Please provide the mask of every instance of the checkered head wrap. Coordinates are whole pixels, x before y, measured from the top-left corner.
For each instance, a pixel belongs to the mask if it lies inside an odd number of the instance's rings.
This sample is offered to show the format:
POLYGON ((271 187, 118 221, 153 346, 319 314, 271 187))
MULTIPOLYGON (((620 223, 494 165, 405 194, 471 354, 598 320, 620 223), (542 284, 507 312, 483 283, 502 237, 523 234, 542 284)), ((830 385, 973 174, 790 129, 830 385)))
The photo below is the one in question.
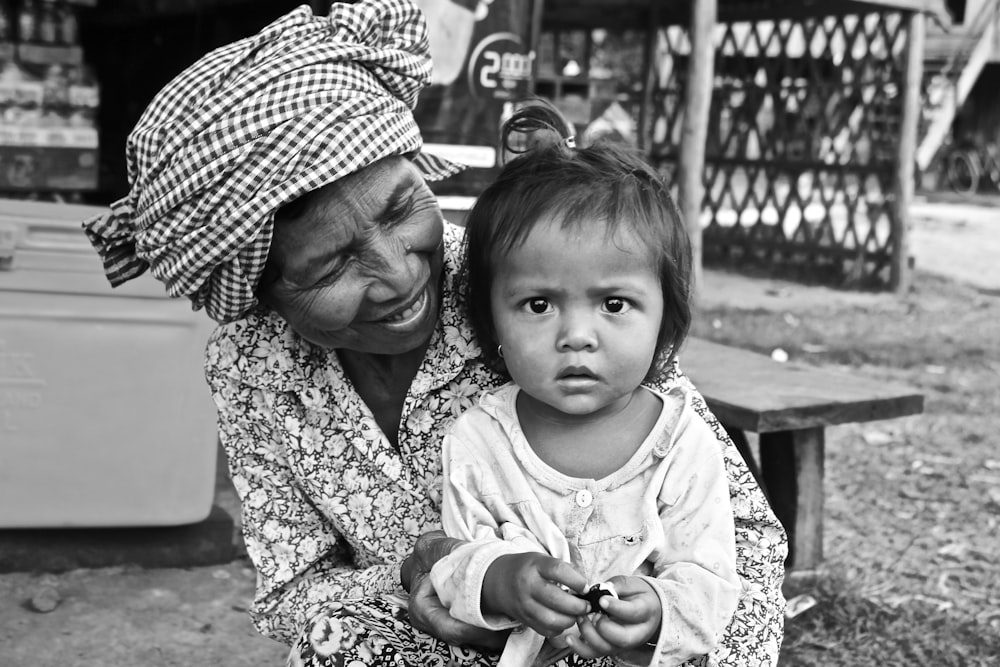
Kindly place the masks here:
POLYGON ((258 303, 254 294, 269 250, 276 210, 285 203, 391 155, 410 155, 429 181, 453 175, 460 167, 419 152, 422 141, 412 113, 419 91, 431 81, 428 45, 424 17, 409 0, 364 0, 352 5, 333 3, 329 17, 314 16, 308 6, 299 7, 256 35, 212 51, 178 76, 155 97, 126 141, 130 193, 112 205, 109 212, 83 222, 84 230, 103 260, 108 279, 115 287, 150 270, 173 297, 186 296, 220 323, 239 319, 258 303))

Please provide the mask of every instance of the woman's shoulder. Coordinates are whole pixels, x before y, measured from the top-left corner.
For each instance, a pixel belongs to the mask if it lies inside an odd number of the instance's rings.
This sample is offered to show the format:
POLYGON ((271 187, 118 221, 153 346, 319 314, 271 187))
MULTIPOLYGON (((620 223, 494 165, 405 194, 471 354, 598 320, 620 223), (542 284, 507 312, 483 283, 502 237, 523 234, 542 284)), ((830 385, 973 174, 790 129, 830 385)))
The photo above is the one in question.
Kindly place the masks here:
POLYGON ((464 228, 445 220, 444 222, 442 240, 445 268, 446 279, 456 275, 461 265, 464 254, 464 228))
POLYGON ((452 245, 456 243, 460 246, 464 237, 464 227, 453 223, 445 219, 443 224, 444 232, 444 241, 446 245, 452 245))
POLYGON ((517 422, 516 407, 516 398, 519 388, 513 382, 501 382, 496 385, 483 387, 481 392, 472 405, 465 410, 456 418, 452 430, 456 432, 480 429, 484 423, 493 423, 505 426, 513 422, 517 422))
POLYGON ((256 311, 239 320, 218 326, 210 336, 206 350, 205 366, 208 379, 214 385, 221 378, 237 379, 243 384, 282 390, 302 383, 313 374, 311 368, 315 363, 315 353, 313 347, 292 331, 284 319, 273 313, 264 311, 256 311))

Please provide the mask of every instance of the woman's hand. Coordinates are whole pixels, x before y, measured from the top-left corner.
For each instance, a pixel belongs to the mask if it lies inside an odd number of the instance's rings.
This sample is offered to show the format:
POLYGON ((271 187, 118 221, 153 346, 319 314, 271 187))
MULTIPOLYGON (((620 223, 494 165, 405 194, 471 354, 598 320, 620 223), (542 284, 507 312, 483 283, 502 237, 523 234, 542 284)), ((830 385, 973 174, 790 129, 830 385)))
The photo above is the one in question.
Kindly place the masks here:
POLYGON ((455 646, 469 646, 486 649, 492 652, 499 652, 504 647, 509 631, 494 631, 471 625, 453 618, 447 608, 442 604, 435 591, 426 571, 416 572, 413 579, 409 600, 408 611, 410 622, 415 628, 455 646))
POLYGON ((443 530, 436 530, 420 535, 414 545, 413 553, 407 557, 401 568, 401 582, 405 590, 411 591, 414 575, 421 572, 425 574, 430 572, 431 568, 442 558, 447 555, 457 546, 463 542, 459 539, 447 537, 443 530))
POLYGON ((416 628, 454 646, 472 646, 496 652, 502 650, 510 631, 493 631, 468 624, 453 618, 438 597, 428 576, 431 568, 438 560, 449 553, 461 540, 448 537, 439 529, 420 536, 415 544, 413 553, 405 560, 401 570, 402 585, 410 592, 408 613, 411 624, 416 628))
POLYGON ((587 613, 590 607, 589 603, 574 595, 572 591, 584 591, 587 581, 571 564, 541 553, 532 552, 500 556, 489 566, 483 584, 482 606, 484 612, 505 615, 518 621, 547 637, 554 636, 573 626, 579 617, 587 613))
POLYGON ((580 635, 569 637, 566 644, 582 658, 591 659, 603 656, 619 655, 628 650, 640 648, 652 651, 646 647, 647 643, 655 643, 658 637, 662 614, 660 601, 653 587, 639 576, 615 576, 610 581, 618 592, 619 599, 608 596, 601 597, 599 603, 602 613, 589 615, 579 623, 580 635))

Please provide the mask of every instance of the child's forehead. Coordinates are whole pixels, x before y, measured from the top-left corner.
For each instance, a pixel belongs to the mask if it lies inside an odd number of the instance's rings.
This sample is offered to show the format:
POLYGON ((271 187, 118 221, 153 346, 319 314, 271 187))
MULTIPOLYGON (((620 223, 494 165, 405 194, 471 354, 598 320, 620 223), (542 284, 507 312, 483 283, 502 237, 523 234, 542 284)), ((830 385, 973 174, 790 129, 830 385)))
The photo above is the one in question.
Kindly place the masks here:
POLYGON ((637 221, 629 216, 611 218, 603 214, 587 213, 572 215, 564 211, 554 211, 539 216, 529 228, 524 240, 534 236, 544 236, 564 239, 569 242, 579 242, 594 239, 599 239, 608 243, 619 243, 648 245, 646 235, 637 221))
POLYGON ((648 241, 633 228, 622 225, 613 225, 604 220, 595 218, 587 223, 565 223, 559 220, 544 220, 534 226, 522 240, 499 254, 499 263, 542 268, 555 264, 585 261, 609 266, 614 264, 616 259, 624 265, 655 269, 657 255, 648 241))

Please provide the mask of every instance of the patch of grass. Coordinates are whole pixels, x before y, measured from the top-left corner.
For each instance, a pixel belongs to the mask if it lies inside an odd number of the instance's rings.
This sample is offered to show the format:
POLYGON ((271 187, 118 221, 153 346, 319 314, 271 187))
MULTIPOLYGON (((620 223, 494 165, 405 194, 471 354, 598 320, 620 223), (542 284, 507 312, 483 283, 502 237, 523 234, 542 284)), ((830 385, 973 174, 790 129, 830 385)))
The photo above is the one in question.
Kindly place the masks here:
POLYGON ((809 593, 819 604, 787 621, 781 667, 853 667, 857 666, 1000 667, 1000 552, 995 545, 1000 524, 1000 452, 995 448, 1000 427, 1000 298, 964 284, 917 272, 912 292, 902 297, 887 296, 875 303, 821 302, 793 310, 742 309, 731 305, 697 309, 692 335, 766 353, 781 347, 793 361, 915 386, 926 395, 924 414, 901 419, 839 426, 827 430, 824 529, 824 569, 811 588, 786 594, 809 593))
POLYGON ((1000 632, 982 624, 958 619, 940 611, 934 605, 919 602, 893 607, 868 599, 844 588, 843 582, 826 580, 808 592, 818 601, 816 605, 786 622, 785 637, 780 660, 781 667, 856 667, 860 665, 877 665, 884 667, 932 666, 937 667, 994 667, 1000 663, 1000 632))

